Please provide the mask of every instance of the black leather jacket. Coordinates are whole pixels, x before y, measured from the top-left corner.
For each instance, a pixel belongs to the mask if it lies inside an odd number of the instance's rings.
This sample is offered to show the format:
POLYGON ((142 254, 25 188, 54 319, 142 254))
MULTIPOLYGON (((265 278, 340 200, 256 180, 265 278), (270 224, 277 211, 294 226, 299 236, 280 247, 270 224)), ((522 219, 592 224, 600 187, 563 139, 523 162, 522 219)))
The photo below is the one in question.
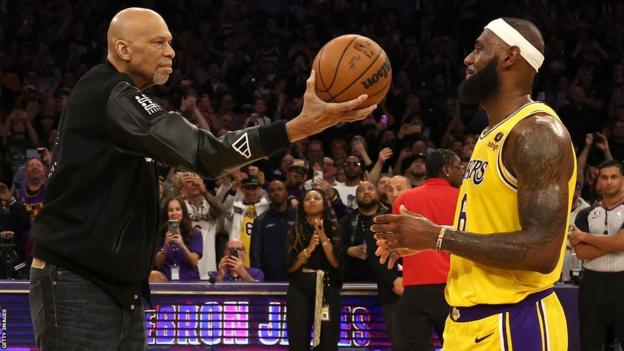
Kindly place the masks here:
POLYGON ((289 145, 284 123, 280 123, 230 132, 220 138, 194 126, 177 113, 166 111, 147 94, 138 90, 128 76, 120 73, 108 62, 95 67, 82 77, 73 90, 59 124, 60 137, 55 149, 47 193, 42 211, 34 222, 31 234, 34 240, 33 256, 72 271, 99 285, 121 305, 128 308, 135 303, 139 293, 149 298, 147 279, 154 257, 158 234, 158 185, 154 160, 162 161, 170 165, 190 170, 208 177, 217 177, 236 167, 267 157, 289 145))

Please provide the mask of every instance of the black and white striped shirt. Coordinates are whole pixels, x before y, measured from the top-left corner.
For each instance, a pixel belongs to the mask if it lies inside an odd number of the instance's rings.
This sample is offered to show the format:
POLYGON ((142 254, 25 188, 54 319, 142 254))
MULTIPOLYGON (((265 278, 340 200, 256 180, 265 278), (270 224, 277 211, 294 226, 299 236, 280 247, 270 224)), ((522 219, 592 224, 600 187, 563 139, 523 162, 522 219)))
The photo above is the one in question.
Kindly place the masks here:
MULTIPOLYGON (((624 228, 624 202, 612 208, 607 208, 599 205, 595 205, 584 209, 579 212, 576 218, 575 224, 580 230, 594 234, 613 235, 617 235, 620 230, 624 228)), ((614 252, 592 259, 583 261, 583 266, 587 269, 600 272, 617 272, 624 271, 624 252, 614 252)))

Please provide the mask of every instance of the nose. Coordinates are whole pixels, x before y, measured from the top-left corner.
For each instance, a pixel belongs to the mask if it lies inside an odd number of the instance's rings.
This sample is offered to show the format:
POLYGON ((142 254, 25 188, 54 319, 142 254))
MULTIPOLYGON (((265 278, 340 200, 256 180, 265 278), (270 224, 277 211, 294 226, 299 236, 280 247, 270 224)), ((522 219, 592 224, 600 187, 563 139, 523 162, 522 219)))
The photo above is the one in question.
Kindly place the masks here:
POLYGON ((168 42, 164 51, 164 56, 173 59, 175 56, 175 52, 172 46, 171 46, 168 42))
POLYGON ((464 63, 467 67, 468 66, 474 63, 474 51, 473 49, 464 59, 464 63))

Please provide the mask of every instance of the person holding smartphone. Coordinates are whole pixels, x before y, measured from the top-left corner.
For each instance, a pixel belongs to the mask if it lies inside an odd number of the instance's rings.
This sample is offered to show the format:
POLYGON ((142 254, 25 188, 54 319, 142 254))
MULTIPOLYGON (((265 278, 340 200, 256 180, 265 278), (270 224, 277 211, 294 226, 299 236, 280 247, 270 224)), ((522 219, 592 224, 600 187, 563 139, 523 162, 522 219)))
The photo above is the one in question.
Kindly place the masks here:
POLYGON ((243 241, 236 239, 232 239, 227 242, 224 252, 224 255, 219 262, 218 271, 211 273, 211 278, 218 282, 260 282, 264 281, 264 274, 261 269, 245 266, 244 262, 247 255, 243 241))
POLYGON ((161 218, 165 219, 161 229, 163 232, 163 242, 159 245, 155 260, 156 267, 166 276, 168 280, 174 281, 178 280, 189 281, 199 280, 199 271, 197 265, 199 260, 202 256, 202 252, 203 244, 201 231, 192 227, 191 220, 183 200, 176 198, 171 198, 165 202, 161 218))

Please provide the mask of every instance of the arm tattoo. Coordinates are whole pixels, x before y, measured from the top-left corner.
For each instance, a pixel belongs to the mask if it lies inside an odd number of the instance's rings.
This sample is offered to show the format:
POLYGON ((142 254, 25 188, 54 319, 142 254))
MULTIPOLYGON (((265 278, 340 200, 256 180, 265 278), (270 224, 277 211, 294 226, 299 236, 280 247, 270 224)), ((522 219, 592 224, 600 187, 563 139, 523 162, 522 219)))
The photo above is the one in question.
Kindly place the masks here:
POLYGON ((504 151, 504 159, 509 170, 516 174, 518 185, 518 208, 521 230, 508 233, 494 233, 488 236, 458 232, 452 232, 445 241, 443 248, 459 256, 484 264, 500 268, 530 270, 548 273, 556 266, 560 254, 561 244, 564 237, 568 206, 568 181, 572 174, 573 156, 569 136, 563 127, 552 116, 531 116, 518 123, 509 136, 504 151))

